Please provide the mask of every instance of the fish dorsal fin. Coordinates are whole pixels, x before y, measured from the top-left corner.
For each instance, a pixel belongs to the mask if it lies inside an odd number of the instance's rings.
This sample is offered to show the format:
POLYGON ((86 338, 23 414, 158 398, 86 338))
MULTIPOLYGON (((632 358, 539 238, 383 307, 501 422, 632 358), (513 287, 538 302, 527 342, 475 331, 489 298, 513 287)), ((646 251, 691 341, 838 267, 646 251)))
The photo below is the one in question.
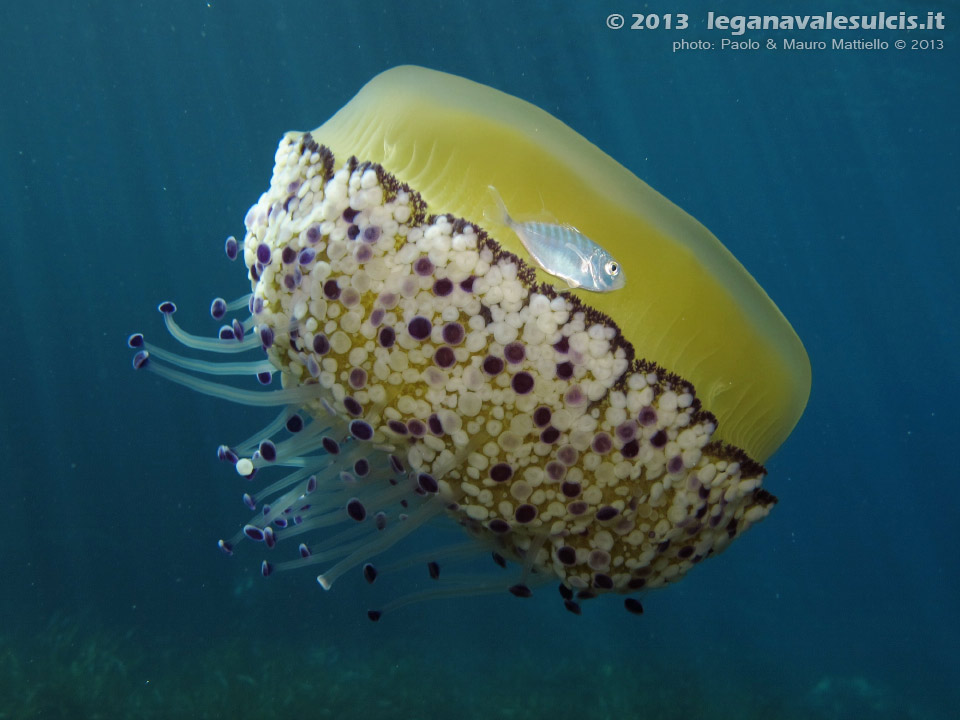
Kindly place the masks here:
POLYGON ((538 191, 541 204, 540 210, 532 214, 524 214, 521 219, 511 216, 504 201, 496 187, 488 184, 488 190, 493 202, 493 207, 487 206, 483 208, 483 216, 486 221, 502 224, 510 227, 532 223, 565 227, 577 230, 568 224, 560 222, 546 207, 543 200, 542 194, 538 191))
POLYGON ((503 200, 498 191, 493 185, 488 185, 488 190, 494 202, 494 207, 484 207, 483 212, 483 217, 488 222, 504 224, 508 227, 512 227, 514 223, 508 212, 503 200))

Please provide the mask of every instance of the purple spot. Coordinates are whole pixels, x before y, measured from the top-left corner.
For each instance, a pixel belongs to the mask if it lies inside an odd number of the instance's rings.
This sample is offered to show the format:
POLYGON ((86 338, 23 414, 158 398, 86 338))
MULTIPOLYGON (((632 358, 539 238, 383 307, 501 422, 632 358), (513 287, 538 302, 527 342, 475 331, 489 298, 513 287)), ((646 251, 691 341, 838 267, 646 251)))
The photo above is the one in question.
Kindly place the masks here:
POLYGON ((574 368, 572 363, 568 361, 556 364, 556 371, 558 378, 566 380, 572 377, 574 368))
POLYGON ((312 344, 315 353, 319 355, 324 355, 330 351, 330 345, 329 341, 323 333, 319 333, 314 336, 312 344))
POLYGON ((370 324, 374 327, 378 327, 382 322, 385 315, 385 309, 381 308, 375 308, 371 313, 369 320, 370 324))
POLYGON ((451 345, 456 345, 463 341, 465 334, 463 326, 458 322, 453 322, 445 325, 442 330, 442 336, 445 342, 451 345))
POLYGON ((361 404, 356 399, 351 396, 346 396, 343 400, 343 405, 349 414, 357 417, 363 415, 363 409, 361 404))
POLYGON ((573 594, 572 590, 562 583, 558 585, 558 590, 562 598, 568 600, 573 598, 573 594))
POLYGON ((565 608, 571 613, 579 616, 582 612, 580 605, 571 599, 565 599, 564 604, 565 608))
POLYGON ((613 580, 608 575, 601 573, 596 573, 593 578, 593 587, 609 590, 613 588, 613 580))
POLYGON ((575 385, 569 388, 564 396, 564 400, 565 404, 575 407, 582 405, 586 402, 586 397, 580 387, 575 385))
POLYGON ((513 342, 505 346, 504 351, 504 356, 509 363, 514 364, 520 364, 525 358, 525 349, 522 343, 518 342, 513 342))
MULTIPOLYGON (((502 568, 506 568, 507 565, 506 560, 503 555, 495 551, 490 554, 492 558, 495 563, 502 568)), ((508 530, 510 525, 505 524, 508 530)), ((492 523, 497 521, 492 521, 492 523)))
POLYGON ((426 317, 418 315, 411 319, 408 325, 408 332, 415 340, 423 341, 429 338, 431 333, 432 327, 430 322, 426 317))
POLYGON ((438 563, 434 561, 430 561, 427 565, 428 569, 428 573, 431 579, 437 580, 440 575, 440 567, 438 563))
POLYGON ((627 420, 616 427, 616 434, 619 439, 624 442, 631 440, 635 437, 637 428, 635 422, 631 420, 627 420))
POLYGON ((611 506, 603 506, 597 511, 595 516, 598 521, 609 521, 618 515, 619 511, 615 508, 611 506))
POLYGON ((551 461, 546 464, 545 469, 546 474, 553 482, 558 482, 563 479, 567 471, 567 467, 563 463, 555 461, 551 461))
POLYGON ((417 481, 418 481, 418 485, 425 493, 436 494, 439 490, 439 485, 435 478, 426 473, 419 473, 417 481))
POLYGON ((569 340, 567 336, 562 336, 559 341, 555 343, 553 347, 558 353, 565 354, 569 351, 569 340))
POLYGON ((415 273, 420 276, 429 276, 434 272, 435 266, 429 258, 425 256, 421 256, 414 262, 413 267, 415 273))
POLYGON ((232 321, 232 330, 235 338, 238 342, 242 342, 244 338, 244 329, 241 323, 238 320, 234 319, 232 321))
POLYGON ((129 336, 127 342, 128 347, 132 349, 142 347, 144 343, 144 336, 140 333, 134 333, 129 336))
POLYGON ((357 460, 354 464, 354 471, 356 475, 362 477, 367 475, 369 471, 369 462, 365 459, 362 458, 357 460))
POLYGON ((351 240, 356 240, 360 233, 360 228, 355 224, 351 224, 347 230, 347 237, 351 240))
POLYGON ((231 236, 226 239, 224 248, 226 256, 232 261, 238 257, 239 247, 237 240, 234 236, 231 236))
POLYGON ((373 256, 373 252, 369 245, 361 245, 356 250, 354 257, 358 263, 367 263, 373 256))
POLYGON ((674 456, 668 461, 667 466, 668 472, 672 474, 676 474, 682 471, 684 467, 683 457, 679 456, 674 456))
POLYGON ((359 213, 359 211, 351 207, 347 207, 343 212, 342 217, 346 223, 353 223, 356 217, 359 213))
POLYGON ((552 416, 551 410, 546 406, 539 406, 534 412, 532 417, 535 425, 538 427, 544 427, 548 425, 552 416))
POLYGON ((149 352, 142 350, 135 354, 132 360, 132 365, 135 370, 139 370, 147 366, 149 362, 149 352))
POLYGON ((487 526, 490 531, 499 534, 507 533, 510 529, 510 525, 502 519, 497 518, 490 521, 487 526))
POLYGON ((640 601, 634 598, 625 598, 624 603, 625 609, 632 614, 638 615, 643 614, 643 607, 640 601))
POLYGON ((380 237, 382 232, 380 226, 368 226, 363 233, 363 241, 370 244, 375 243, 380 237))
POLYGON ((337 299, 340 295, 340 289, 335 279, 329 279, 324 283, 323 288, 324 295, 329 299, 337 299))
POLYGON ((310 264, 315 258, 315 251, 311 249, 307 248, 302 250, 299 254, 298 261, 301 266, 305 266, 310 264))
POLYGON ((511 386, 517 394, 526 394, 532 391, 534 384, 534 380, 532 375, 525 371, 520 371, 511 377, 511 386))
POLYGON ((513 474, 513 468, 507 463, 503 463, 501 462, 494 465, 490 468, 489 473, 490 478, 496 482, 504 482, 510 479, 513 474))
POLYGON ((354 520, 358 522, 363 521, 366 516, 366 510, 364 506, 358 498, 351 498, 346 505, 347 514, 354 520))
POLYGON ((490 355, 489 355, 482 361, 482 368, 485 373, 491 376, 495 376, 504 370, 504 361, 500 358, 490 355))
POLYGON ((349 383, 352 388, 357 390, 361 389, 366 385, 367 379, 367 372, 363 368, 355 367, 350 371, 349 378, 349 383))
POLYGON ((308 478, 304 493, 309 494, 315 491, 317 487, 317 480, 316 475, 312 475, 308 478))
POLYGON ((314 224, 307 230, 306 234, 307 238, 310 243, 315 243, 319 240, 320 236, 320 231, 318 225, 314 224))
POLYGON ((568 512, 572 515, 577 516, 584 514, 588 508, 587 503, 581 501, 578 501, 568 504, 567 508, 568 512))
POLYGON ((576 552, 573 547, 565 545, 558 549, 556 554, 558 559, 562 564, 570 566, 576 564, 576 552))
POLYGON ((601 570, 609 565, 610 561, 610 556, 608 552, 597 549, 592 551, 591 551, 588 557, 588 565, 595 570, 601 570))
POLYGON ((538 513, 537 509, 534 505, 528 504, 522 504, 515 510, 515 518, 519 523, 524 524, 528 523, 535 519, 538 513))
POLYGON ((413 437, 423 437, 426 433, 427 429, 425 424, 418 419, 412 419, 407 422, 407 428, 413 437))
POLYGON ((349 429, 352 436, 357 439, 363 441, 368 441, 372 439, 373 435, 373 429, 370 424, 362 420, 353 420, 349 425, 349 429))
POLYGON ((226 313, 227 309, 225 299, 217 297, 211 302, 210 313, 213 319, 217 320, 221 320, 226 313))
POLYGON ((469 276, 469 277, 460 282, 460 287, 464 292, 473 293, 473 285, 475 280, 475 276, 469 276))
POLYGON ((281 254, 281 257, 283 264, 292 264, 297 257, 297 253, 295 249, 289 246, 285 246, 281 254))
POLYGON ((263 577, 268 577, 272 573, 273 567, 268 561, 264 560, 261 565, 261 573, 263 577))
POLYGON ((252 496, 245 492, 242 497, 242 501, 248 509, 252 511, 256 509, 256 500, 252 496))
POLYGON ((227 326, 222 326, 219 331, 218 335, 219 339, 224 340, 231 340, 235 339, 234 333, 231 327, 227 326))
POLYGON ((653 425, 657 422, 657 413, 651 406, 646 406, 639 411, 638 420, 640 424, 646 427, 653 425))
POLYGON ((363 565, 362 571, 363 576, 367 583, 372 584, 375 580, 378 574, 376 569, 371 563, 367 563, 363 565))
POLYGON ((321 439, 322 446, 327 453, 333 455, 339 454, 340 448, 336 440, 328 436, 323 436, 321 439))
POLYGON ((434 354, 434 360, 437 365, 442 368, 450 368, 455 362, 455 356, 453 350, 447 346, 440 346, 434 354))
POLYGON ((274 533, 273 528, 268 526, 264 528, 263 532, 264 534, 264 541, 267 547, 271 548, 275 547, 276 543, 276 537, 274 533))
POLYGON ((605 432, 599 432, 594 437, 592 444, 593 451, 599 454, 606 454, 612 449, 613 445, 610 435, 605 432))
POLYGON ((231 543, 222 539, 218 540, 218 546, 223 553, 229 556, 233 555, 233 547, 231 543))
POLYGON ((257 374, 257 378, 259 383, 264 386, 272 384, 272 371, 263 371, 257 374))
POLYGON ((627 584, 627 587, 631 589, 639 589, 646 585, 646 578, 639 578, 635 577, 630 579, 627 584))
POLYGON ((164 301, 159 304, 158 307, 159 312, 165 315, 171 315, 175 313, 177 309, 175 304, 170 301, 164 301))
POLYGON ((264 538, 263 530, 260 528, 249 524, 244 526, 243 531, 248 538, 254 541, 261 542, 264 538))
POLYGON ((388 426, 390 430, 397 434, 402 435, 408 435, 408 428, 403 422, 398 420, 393 419, 388 421, 388 426))
POLYGON ((677 556, 682 559, 686 559, 692 556, 694 552, 694 547, 690 546, 684 546, 678 551, 677 556))
POLYGON ((275 444, 269 440, 263 440, 259 445, 260 456, 267 462, 272 462, 276 460, 277 456, 277 450, 275 444))
POLYGON ((553 426, 549 426, 541 432, 540 441, 546 444, 552 444, 557 441, 561 434, 559 430, 553 426))
POLYGON ((532 592, 528 586, 521 584, 517 584, 508 588, 509 592, 515 596, 521 598, 528 598, 532 596, 532 592))
POLYGON ((394 345, 395 339, 395 331, 390 326, 386 326, 381 328, 378 335, 378 341, 381 346, 385 348, 390 348, 394 345))
POLYGON ((300 543, 298 547, 298 551, 301 558, 306 558, 311 556, 311 552, 308 546, 304 543, 300 543))
POLYGON ((256 253, 257 261, 264 265, 268 265, 271 261, 271 251, 268 245, 264 243, 260 243, 257 248, 256 253))
POLYGON ((443 297, 447 296, 453 291, 453 284, 449 279, 445 278, 437 279, 433 286, 433 293, 438 296, 443 297))
POLYGON ((561 490, 564 495, 569 498, 574 498, 580 495, 582 488, 580 482, 570 481, 564 481, 561 487, 561 490))
POLYGON ((572 466, 577 462, 579 455, 578 451, 573 446, 568 444, 558 449, 557 454, 557 459, 562 463, 568 466, 572 466))
POLYGON ((624 444, 620 451, 622 458, 631 459, 637 456, 639 452, 639 445, 638 440, 634 439, 624 444))
POLYGON ((273 344, 275 338, 273 329, 266 325, 261 325, 259 328, 259 335, 263 349, 269 349, 273 344))
POLYGON ((373 622, 377 622, 382 616, 382 612, 377 610, 368 610, 367 613, 368 619, 373 622))
POLYGON ((650 438, 650 442, 653 447, 658 448, 663 448, 667 443, 667 433, 662 429, 657 432, 650 438))
POLYGON ((223 461, 229 462, 234 465, 239 461, 239 457, 235 451, 229 447, 224 445, 218 446, 218 458, 223 461))
POLYGON ((443 430, 442 425, 437 414, 434 413, 429 416, 428 421, 428 425, 430 432, 436 436, 441 436, 444 434, 443 430))

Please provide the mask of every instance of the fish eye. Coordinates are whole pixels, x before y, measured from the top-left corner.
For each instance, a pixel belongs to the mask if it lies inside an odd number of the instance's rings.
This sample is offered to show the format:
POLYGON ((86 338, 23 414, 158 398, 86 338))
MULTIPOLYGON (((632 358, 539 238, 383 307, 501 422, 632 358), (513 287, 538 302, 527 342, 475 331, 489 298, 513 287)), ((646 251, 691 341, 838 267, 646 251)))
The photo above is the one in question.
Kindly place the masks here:
POLYGON ((620 269, 618 263, 614 261, 608 261, 604 267, 605 271, 610 275, 614 276, 618 274, 620 269))

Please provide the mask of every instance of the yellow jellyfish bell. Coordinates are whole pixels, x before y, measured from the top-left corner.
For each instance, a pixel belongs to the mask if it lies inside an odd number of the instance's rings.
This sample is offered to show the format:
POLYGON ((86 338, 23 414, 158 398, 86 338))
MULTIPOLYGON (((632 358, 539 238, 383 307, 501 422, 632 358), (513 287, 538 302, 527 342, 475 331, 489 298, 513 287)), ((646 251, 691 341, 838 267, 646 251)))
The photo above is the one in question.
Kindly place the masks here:
MULTIPOLYGON (((762 464, 788 437, 806 406, 811 380, 809 361, 801 341, 770 298, 728 250, 705 227, 568 126, 532 104, 467 79, 419 67, 401 66, 376 75, 346 106, 313 133, 313 138, 343 158, 351 156, 378 163, 418 191, 432 211, 480 221, 490 201, 488 185, 496 187, 508 208, 523 219, 552 218, 578 228, 620 260, 629 283, 622 291, 603 296, 574 293, 614 320, 639 357, 650 360, 692 382, 703 405, 719 418, 717 437, 744 450, 762 464)), ((503 248, 524 258, 520 240, 505 226, 485 226, 503 248)), ((538 280, 549 282, 554 279, 537 269, 538 280)))
MULTIPOLYGON (((398 67, 375 77, 337 114, 315 131, 286 133, 277 151, 271 186, 246 215, 243 257, 253 292, 231 303, 213 301, 214 318, 247 306, 251 315, 222 328, 218 341, 190 335, 173 322, 174 303, 159 305, 170 333, 188 347, 220 353, 267 352, 266 360, 220 364, 177 356, 131 335, 135 365, 204 393, 240 403, 283 407, 277 419, 248 441, 218 452, 253 484, 243 498, 254 515, 238 534, 219 544, 228 555, 242 539, 264 543, 270 552, 299 537, 299 558, 263 561, 262 572, 320 564, 319 584, 327 590, 341 574, 360 566, 368 583, 378 576, 371 560, 436 516, 448 515, 500 564, 517 563, 520 576, 465 585, 440 578, 440 562, 459 551, 432 548, 428 568, 437 585, 426 596, 506 590, 525 598, 535 585, 558 578, 567 608, 579 614, 578 598, 657 587, 677 579, 768 514, 777 499, 761 487, 764 462, 788 436, 804 409, 811 381, 807 355, 789 324, 749 274, 705 228, 567 126, 526 102, 464 79, 416 67, 398 67), (620 261, 627 284, 604 295, 555 287, 552 276, 533 266, 514 230, 487 218, 492 185, 517 221, 550 221, 575 228, 620 261), (256 392, 199 378, 198 374, 255 374, 266 384, 277 370, 284 388, 256 392), (294 469, 265 487, 254 476, 272 466, 294 469)), ((416 596, 408 596, 368 613, 371 618, 416 596)), ((239 245, 230 237, 226 254, 236 259, 239 245)), ((643 610, 632 597, 626 609, 643 610)))

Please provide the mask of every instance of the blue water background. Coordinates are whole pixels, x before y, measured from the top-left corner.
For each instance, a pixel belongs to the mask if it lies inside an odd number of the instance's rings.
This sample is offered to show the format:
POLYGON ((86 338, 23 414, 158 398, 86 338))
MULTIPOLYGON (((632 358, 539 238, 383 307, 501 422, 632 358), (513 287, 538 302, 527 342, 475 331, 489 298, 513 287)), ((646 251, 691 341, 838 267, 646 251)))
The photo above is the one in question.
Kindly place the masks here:
MULTIPOLYGON (((657 8, 691 13, 692 29, 681 32, 608 30, 606 15, 636 11, 642 3, 511 2, 179 2, 6 3, 0 25, 0 169, 3 347, 0 381, 0 494, 5 508, 0 556, 0 617, 8 633, 28 634, 56 616, 159 638, 188 654, 194 646, 241 633, 286 643, 323 642, 361 659, 371 652, 463 673, 483 704, 485 668, 508 666, 534 686, 557 658, 675 675, 677 683, 710 688, 735 718, 742 695, 760 687, 802 707, 818 684, 871 689, 917 717, 949 717, 960 701, 957 456, 960 164, 960 66, 957 4, 903 2, 887 11, 946 11, 947 32, 862 34, 885 39, 941 38, 943 51, 671 52, 674 39, 720 41, 701 25, 707 11, 763 13, 766 3, 726 2, 657 8), (134 330, 162 337, 157 301, 174 299, 188 328, 215 330, 206 310, 213 295, 235 297, 246 290, 242 269, 223 258, 223 238, 242 234, 244 213, 266 188, 280 134, 319 126, 377 72, 406 62, 470 77, 533 102, 570 125, 710 228, 765 288, 804 341, 813 367, 813 394, 797 429, 770 462, 766 486, 781 499, 772 516, 676 586, 644 596, 645 616, 627 616, 617 598, 593 600, 579 619, 566 613, 551 589, 523 602, 508 596, 453 600, 408 608, 374 626, 366 622, 362 583, 349 577, 325 595, 306 572, 259 580, 259 554, 224 560, 214 544, 244 520, 238 479, 213 456, 217 444, 245 438, 268 418, 133 372, 124 339, 134 330)), ((581 693, 585 713, 618 688, 588 684, 581 693)), ((812 11, 859 12, 878 9, 876 3, 848 1, 812 11)), ((831 40, 837 33, 755 33, 751 36, 831 40)), ((810 3, 786 2, 779 12, 810 11, 810 3)))

